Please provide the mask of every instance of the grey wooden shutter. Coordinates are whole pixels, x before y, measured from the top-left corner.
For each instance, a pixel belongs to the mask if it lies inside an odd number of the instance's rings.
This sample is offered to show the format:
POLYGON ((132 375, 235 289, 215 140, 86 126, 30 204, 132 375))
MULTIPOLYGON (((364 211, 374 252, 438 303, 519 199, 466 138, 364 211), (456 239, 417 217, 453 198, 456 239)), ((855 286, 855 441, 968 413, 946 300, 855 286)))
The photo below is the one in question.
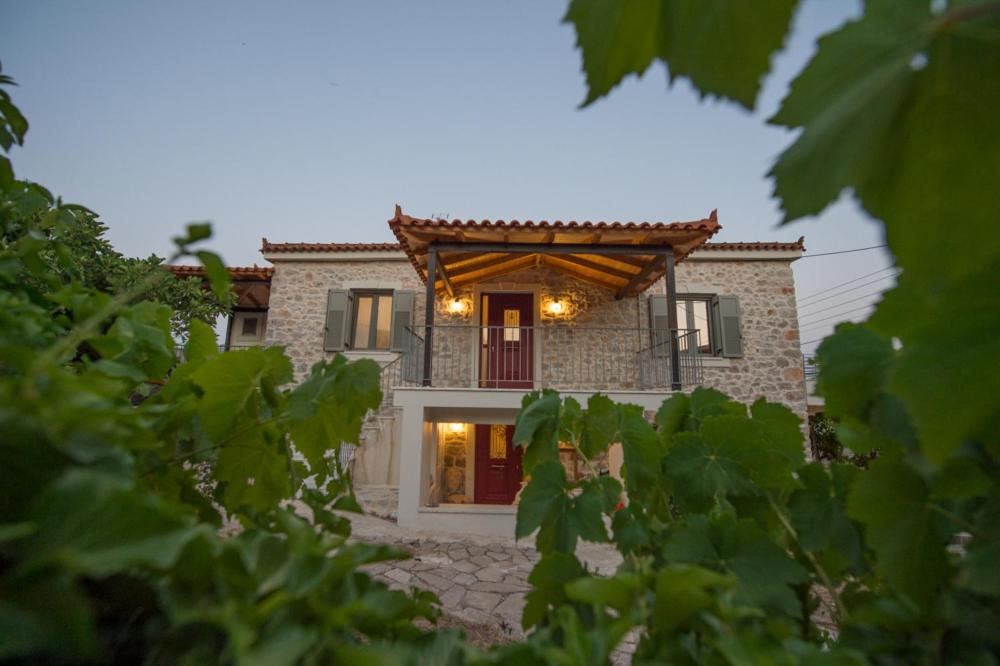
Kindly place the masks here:
POLYGON ((663 295, 649 295, 649 307, 652 353, 653 357, 669 357, 670 353, 669 344, 670 338, 667 297, 663 295))
POLYGON ((743 356, 740 307, 738 297, 731 295, 716 295, 712 301, 712 314, 716 337, 714 345, 716 353, 724 357, 734 358, 743 356))
POLYGON ((406 329, 412 326, 415 297, 415 292, 398 290, 393 292, 391 328, 391 351, 400 352, 410 351, 410 334, 406 329))
POLYGON ((349 290, 339 289, 329 289, 328 294, 327 309, 325 321, 324 350, 329 351, 344 351, 347 346, 350 315, 351 296, 349 290))

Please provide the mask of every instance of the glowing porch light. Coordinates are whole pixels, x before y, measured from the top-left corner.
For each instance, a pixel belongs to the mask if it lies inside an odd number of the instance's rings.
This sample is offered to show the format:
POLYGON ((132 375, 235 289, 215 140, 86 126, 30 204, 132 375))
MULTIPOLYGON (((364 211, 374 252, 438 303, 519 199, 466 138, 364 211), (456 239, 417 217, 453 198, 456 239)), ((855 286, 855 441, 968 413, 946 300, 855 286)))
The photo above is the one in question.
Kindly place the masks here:
POLYGON ((450 432, 455 433, 459 433, 464 432, 465 428, 465 424, 461 423, 449 423, 447 427, 450 432))
POLYGON ((552 315, 560 315, 565 312, 566 306, 562 301, 558 300, 550 300, 547 305, 547 312, 552 315))

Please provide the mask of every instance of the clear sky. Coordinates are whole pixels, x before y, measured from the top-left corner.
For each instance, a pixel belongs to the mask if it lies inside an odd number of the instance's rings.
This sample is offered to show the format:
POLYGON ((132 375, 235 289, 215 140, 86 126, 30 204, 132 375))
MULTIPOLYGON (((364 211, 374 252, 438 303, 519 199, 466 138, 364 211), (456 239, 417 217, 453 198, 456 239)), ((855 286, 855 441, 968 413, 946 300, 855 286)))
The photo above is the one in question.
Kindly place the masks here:
MULTIPOLYGON (((16 172, 100 213, 117 248, 130 255, 168 254, 170 237, 191 220, 212 220, 217 234, 212 244, 230 265, 261 263, 260 241, 392 241, 386 222, 397 202, 411 215, 484 219, 688 220, 719 210, 720 241, 793 240, 803 234, 810 254, 881 244, 881 231, 847 196, 819 218, 783 227, 765 173, 794 135, 764 122, 777 108, 792 76, 809 58, 816 38, 859 9, 853 0, 812 0, 801 6, 787 51, 777 58, 755 114, 728 103, 703 100, 683 81, 668 90, 662 64, 586 109, 577 109, 586 92, 572 28, 561 23, 565 1, 475 2, 169 2, 0 0, 0 61, 20 85, 12 94, 32 125, 24 145, 12 154, 16 172)), ((888 254, 876 250, 797 261, 796 278, 800 298, 889 265, 888 254)), ((884 281, 821 302, 806 300, 801 309, 804 342, 822 336, 835 321, 823 318, 866 305, 884 281)))

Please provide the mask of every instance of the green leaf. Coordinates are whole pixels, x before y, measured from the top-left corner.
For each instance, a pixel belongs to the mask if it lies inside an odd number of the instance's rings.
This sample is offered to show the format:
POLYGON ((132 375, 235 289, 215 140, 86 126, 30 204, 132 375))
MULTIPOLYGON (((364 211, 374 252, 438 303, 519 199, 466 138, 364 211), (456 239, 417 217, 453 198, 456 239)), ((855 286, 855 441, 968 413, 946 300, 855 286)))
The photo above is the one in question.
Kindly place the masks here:
POLYGON ((642 75, 657 58, 667 64, 671 83, 679 77, 688 78, 703 95, 714 95, 734 100, 747 108, 753 108, 764 76, 769 70, 771 56, 783 44, 796 4, 795 0, 781 0, 760 4, 714 0, 651 0, 644 2, 616 2, 612 0, 572 0, 564 20, 575 26, 588 86, 586 105, 605 95, 625 77, 631 74, 642 75))
POLYGON ((695 516, 669 536, 662 551, 669 562, 702 565, 736 577, 741 592, 750 603, 795 617, 800 613, 799 603, 791 586, 807 580, 807 572, 750 520, 736 521, 725 516, 711 521, 706 516, 695 516))
POLYGON ((308 377, 289 394, 290 433, 297 449, 306 457, 314 474, 324 469, 326 452, 339 448, 343 442, 358 444, 363 420, 369 411, 378 407, 382 397, 379 385, 380 368, 376 362, 366 359, 348 363, 342 355, 330 363, 314 365, 308 377))
POLYGON ((257 399, 250 400, 259 394, 262 383, 266 380, 275 386, 291 381, 293 377, 291 364, 279 348, 250 348, 217 355, 205 361, 191 374, 191 378, 204 392, 198 408, 204 430, 214 439, 221 439, 232 434, 237 421, 243 424, 249 413, 261 408, 257 399))
POLYGON ((664 473, 672 480, 675 499, 683 509, 696 512, 707 511, 718 496, 753 494, 756 490, 739 459, 735 459, 716 450, 706 443, 699 433, 682 433, 674 438, 674 446, 663 462, 664 473))
POLYGON ((672 446, 674 435, 686 430, 691 409, 690 399, 686 393, 676 393, 663 402, 657 412, 655 419, 659 436, 666 451, 672 446))
POLYGON ((815 461, 798 470, 799 479, 803 487, 791 496, 788 503, 788 511, 800 545, 803 549, 820 553, 828 568, 835 572, 848 565, 860 569, 863 565, 863 553, 859 531, 846 515, 847 497, 859 471, 855 466, 835 463, 828 467, 815 461))
POLYGON ((565 471, 561 463, 554 461, 546 461, 537 465, 533 471, 530 480, 523 490, 518 504, 515 536, 519 539, 529 535, 540 526, 554 504, 566 500, 566 482, 565 471))
POLYGON ((225 507, 231 511, 237 511, 248 507, 255 510, 262 511, 275 507, 281 500, 288 499, 292 494, 292 484, 288 469, 289 457, 281 444, 269 441, 263 435, 260 430, 249 427, 241 430, 222 445, 213 470, 214 476, 224 486, 221 494, 225 507))
POLYGON ((656 599, 653 610, 653 626, 658 630, 671 633, 684 626, 690 626, 692 618, 696 617, 700 612, 714 607, 720 590, 734 587, 735 579, 698 566, 678 564, 672 564, 661 569, 657 574, 655 584, 656 599))
POLYGON ((207 528, 196 524, 187 516, 166 504, 156 496, 133 489, 120 479, 96 472, 79 469, 69 471, 45 490, 32 507, 31 514, 37 526, 37 533, 28 540, 26 547, 32 557, 53 559, 70 570, 96 576, 110 575, 134 566, 168 567, 176 560, 182 548, 195 536, 206 532, 207 528))
POLYGON ((929 506, 929 489, 923 479, 908 464, 890 459, 881 459, 873 463, 870 469, 857 478, 848 499, 848 515, 866 525, 866 542, 878 554, 878 569, 892 586, 922 606, 930 604, 938 588, 944 580, 949 568, 945 554, 945 547, 948 537, 941 534, 929 506))
POLYGON ((583 417, 583 428, 580 449, 584 456, 591 459, 607 450, 609 445, 615 440, 618 433, 619 419, 619 411, 617 405, 607 396, 600 394, 595 394, 590 396, 587 403, 587 409, 583 417))
POLYGON ((999 254, 991 264, 984 265, 980 273, 935 286, 928 294, 904 273, 897 288, 887 294, 870 324, 886 334, 898 336, 903 344, 888 380, 888 387, 906 401, 918 432, 924 454, 939 464, 965 440, 986 441, 997 438, 990 425, 1000 419, 1000 405, 996 399, 1000 392, 1000 372, 983 372, 984 368, 1000 367, 1000 352, 992 336, 982 333, 1000 329, 1000 264, 999 254), (922 312, 920 317, 913 316, 914 311, 922 312))
POLYGON ((866 421, 872 404, 884 390, 886 376, 894 355, 890 341, 864 326, 846 324, 839 327, 833 335, 825 339, 817 350, 817 362, 820 368, 816 391, 824 397, 826 413, 834 417, 852 416, 866 421))
POLYGON ((613 578, 602 578, 587 576, 578 579, 566 585, 566 594, 569 599, 602 607, 606 606, 624 613, 629 611, 635 602, 635 596, 639 590, 640 582, 634 573, 619 571, 613 578))
POLYGON ((528 583, 534 587, 525 597, 525 607, 522 614, 522 627, 527 630, 541 622, 545 617, 547 610, 550 606, 557 607, 567 599, 565 588, 566 584, 583 576, 585 572, 583 567, 573 554, 557 552, 545 553, 528 576, 528 583))
POLYGON ((199 251, 195 254, 204 267, 206 276, 216 297, 221 300, 225 299, 229 293, 231 288, 231 282, 228 269, 218 255, 212 252, 206 251, 199 251))
POLYGON ((560 401, 559 394, 550 390, 545 390, 540 394, 534 392, 525 396, 522 405, 522 409, 518 415, 513 440, 514 444, 525 447, 522 463, 524 475, 532 475, 535 467, 543 461, 559 461, 558 438, 560 419, 560 401))
POLYGON ((186 236, 176 237, 173 240, 178 247, 182 249, 186 246, 211 237, 212 233, 211 223, 205 222, 191 223, 185 226, 186 236))
POLYGON ((185 346, 185 358, 190 361, 200 361, 213 357, 219 353, 217 341, 214 330, 207 324, 199 320, 193 320, 189 328, 189 335, 188 340, 185 346))

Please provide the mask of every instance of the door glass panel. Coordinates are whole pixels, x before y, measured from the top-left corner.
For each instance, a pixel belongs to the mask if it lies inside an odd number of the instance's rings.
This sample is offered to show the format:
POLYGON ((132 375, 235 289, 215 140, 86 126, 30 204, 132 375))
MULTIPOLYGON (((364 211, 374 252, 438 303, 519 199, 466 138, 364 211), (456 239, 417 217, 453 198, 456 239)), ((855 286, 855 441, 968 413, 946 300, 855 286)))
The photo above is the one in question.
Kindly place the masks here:
POLYGON ((516 342, 520 341, 520 309, 504 309, 504 342, 516 342))
POLYGON ((389 349, 391 330, 390 332, 391 315, 392 297, 387 295, 381 295, 377 297, 378 301, 376 328, 376 342, 375 347, 378 349, 389 349))
POLYGON ((497 460, 506 460, 507 454, 506 425, 492 425, 490 433, 490 459, 497 460))
POLYGON ((371 296, 359 296, 357 300, 356 311, 356 319, 354 335, 353 339, 355 348, 364 349, 369 347, 369 340, 373 299, 371 296))

